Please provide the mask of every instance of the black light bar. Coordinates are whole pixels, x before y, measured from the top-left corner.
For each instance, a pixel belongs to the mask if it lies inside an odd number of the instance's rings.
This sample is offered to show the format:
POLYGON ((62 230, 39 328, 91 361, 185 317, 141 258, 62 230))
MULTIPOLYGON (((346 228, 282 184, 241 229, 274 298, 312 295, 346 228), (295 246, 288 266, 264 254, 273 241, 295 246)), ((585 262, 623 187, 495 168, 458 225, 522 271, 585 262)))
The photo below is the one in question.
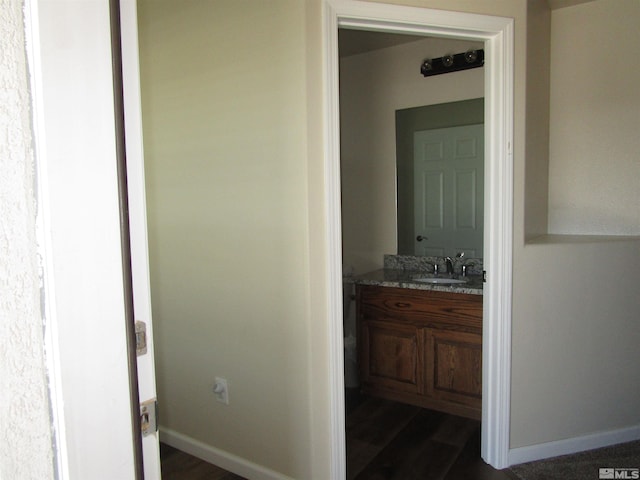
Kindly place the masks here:
POLYGON ((467 52, 453 55, 447 55, 433 59, 426 59, 422 64, 420 70, 421 74, 425 77, 453 72, 475 68, 484 66, 484 49, 468 50, 467 52))

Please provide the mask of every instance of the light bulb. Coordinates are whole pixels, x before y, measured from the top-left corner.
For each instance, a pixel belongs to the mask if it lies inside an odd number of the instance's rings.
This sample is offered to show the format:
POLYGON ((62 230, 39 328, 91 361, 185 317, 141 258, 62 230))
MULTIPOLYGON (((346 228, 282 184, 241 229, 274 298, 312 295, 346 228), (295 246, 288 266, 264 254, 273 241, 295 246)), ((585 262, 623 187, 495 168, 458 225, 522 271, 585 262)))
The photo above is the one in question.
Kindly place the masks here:
POLYGON ((432 60, 430 59, 426 59, 421 66, 421 72, 423 75, 433 70, 432 60))
POLYGON ((472 63, 476 61, 478 57, 477 51, 475 50, 469 50, 465 53, 464 57, 466 62, 468 63, 472 63))

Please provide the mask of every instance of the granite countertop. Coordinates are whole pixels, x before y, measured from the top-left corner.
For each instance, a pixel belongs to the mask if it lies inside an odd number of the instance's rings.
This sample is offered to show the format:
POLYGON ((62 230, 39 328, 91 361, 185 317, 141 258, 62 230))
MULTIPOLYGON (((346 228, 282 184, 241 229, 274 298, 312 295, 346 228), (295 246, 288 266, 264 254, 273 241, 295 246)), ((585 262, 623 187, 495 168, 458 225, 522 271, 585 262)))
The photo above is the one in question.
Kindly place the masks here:
MULTIPOLYGON (((391 269, 385 268, 352 277, 353 283, 363 285, 367 285, 439 291, 457 293, 483 295, 483 286, 482 275, 469 275, 465 277, 457 277, 466 280, 466 283, 449 285, 445 284, 433 284, 418 282, 413 279, 423 277, 433 277, 433 274, 417 270, 391 269)), ((446 277, 446 275, 438 275, 441 277, 446 277)))

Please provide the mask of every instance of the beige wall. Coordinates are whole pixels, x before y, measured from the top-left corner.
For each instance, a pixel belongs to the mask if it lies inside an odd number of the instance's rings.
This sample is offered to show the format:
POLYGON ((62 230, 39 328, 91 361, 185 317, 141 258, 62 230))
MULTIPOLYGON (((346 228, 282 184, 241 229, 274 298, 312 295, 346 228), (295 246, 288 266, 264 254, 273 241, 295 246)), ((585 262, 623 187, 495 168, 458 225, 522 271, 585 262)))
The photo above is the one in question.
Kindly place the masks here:
POLYGON ((141 1, 139 10, 143 109, 149 213, 150 255, 159 401, 162 406, 161 426, 293 478, 309 478, 311 404, 309 358, 309 255, 307 166, 306 5, 296 0, 273 2, 181 2, 141 1), (217 403, 211 391, 215 375, 228 379, 230 404, 217 403))
MULTIPOLYGON (((640 331, 635 324, 640 305, 635 286, 640 280, 639 239, 629 238, 542 235, 536 239, 532 235, 542 230, 539 220, 545 218, 541 203, 536 205, 536 188, 544 188, 545 148, 531 135, 532 129, 544 136, 544 118, 539 115, 542 107, 535 107, 540 81, 540 64, 535 57, 527 74, 527 154, 525 159, 528 214, 523 226, 519 205, 519 174, 521 160, 514 156, 515 180, 512 365, 511 420, 511 447, 516 448, 638 426, 640 375, 635 367, 640 331), (520 234, 529 226, 526 245, 520 234)), ((576 114, 593 97, 604 97, 617 104, 617 92, 602 88, 588 79, 552 62, 550 70, 551 107, 550 116, 552 146, 549 163, 549 230, 553 233, 621 233, 601 229, 601 217, 594 211, 581 211, 590 200, 585 194, 572 188, 573 179, 586 164, 586 177, 593 177, 599 167, 572 152, 562 159, 558 157, 557 142, 566 140, 582 135, 579 125, 597 120, 592 112, 576 114), (569 102, 557 98, 558 86, 555 68, 560 68, 571 81, 563 87, 564 95, 574 98, 569 102), (556 202, 560 196, 575 207, 570 215, 560 220, 556 202), (565 176, 559 175, 558 161, 567 169, 565 176), (574 230, 576 219, 583 224, 579 230, 574 230), (583 93, 574 97, 575 89, 583 93)), ((581 56, 581 46, 586 51, 596 47, 597 41, 590 41, 585 47, 579 25, 566 25, 568 31, 558 32, 556 19, 583 10, 587 11, 608 4, 597 18, 589 15, 591 26, 603 21, 606 15, 619 16, 614 7, 624 3, 601 1, 554 11, 550 51, 581 56)), ((602 193, 603 203, 612 207, 609 212, 620 212, 630 205, 637 205, 631 210, 637 213, 638 199, 629 196, 623 201, 609 182, 611 177, 602 176, 600 188, 589 187, 602 193)), ((529 1, 530 28, 545 29, 549 18, 535 1, 529 1)), ((637 162, 618 163, 621 174, 638 179, 637 162)), ((603 142, 616 142, 617 133, 609 130, 599 133, 603 142)), ((629 142, 620 148, 626 158, 637 157, 629 142)), ((531 34, 527 38, 542 48, 546 48, 544 38, 531 34)), ((628 111, 621 107, 624 115, 634 115, 633 102, 628 111)), ((637 12, 623 12, 633 17, 636 24, 640 17, 637 12)), ((607 34, 617 38, 614 25, 607 34)), ((575 59, 561 58, 571 66, 575 59)))
POLYGON ((525 197, 524 226, 525 238, 530 238, 547 233, 548 214, 549 154, 549 90, 550 74, 549 70, 550 34, 550 12, 545 1, 534 0, 527 2, 527 40, 526 47, 527 69, 526 92, 526 124, 525 147, 526 151, 525 174, 525 197))
POLYGON ((523 447, 640 425, 640 371, 637 366, 640 331, 638 327, 638 312, 640 308, 637 286, 640 281, 640 240, 612 240, 595 238, 551 237, 515 251, 518 262, 514 274, 511 417, 511 447, 523 447))
MULTIPOLYGON (((153 301, 157 335, 159 396, 164 427, 295 478, 328 478, 329 421, 327 323, 324 296, 326 251, 323 217, 324 187, 322 160, 321 0, 240 1, 192 2, 178 6, 174 1, 141 0, 140 5, 141 49, 153 301), (229 378, 231 405, 223 406, 209 392, 215 375, 229 378)), ((525 243, 525 230, 544 233, 545 199, 536 186, 546 189, 544 132, 548 121, 542 108, 528 118, 525 107, 544 94, 534 69, 525 69, 530 44, 545 45, 544 38, 527 34, 527 11, 533 28, 543 28, 546 14, 540 5, 522 0, 399 0, 394 3, 515 17, 514 140, 514 217, 511 446, 520 447, 638 424, 636 354, 631 346, 640 340, 632 323, 640 308, 634 288, 640 281, 636 241, 582 243, 567 238, 525 243), (541 144, 525 144, 526 133, 542 137, 541 144)))
POLYGON ((600 0, 554 11, 552 16, 551 83, 550 201, 549 232, 563 234, 640 235, 640 163, 638 156, 640 141, 638 130, 640 123, 640 97, 637 92, 640 81, 640 66, 635 59, 636 48, 640 43, 640 30, 637 25, 640 14, 640 3, 636 0, 600 0))
POLYGON ((440 57, 448 53, 459 53, 471 48, 483 48, 481 43, 430 38, 393 47, 343 58, 340 63, 340 83, 343 262, 354 269, 357 274, 382 267, 383 254, 397 254, 396 169, 395 110, 484 97, 483 69, 474 69, 447 75, 424 78, 419 69, 424 59, 440 57))

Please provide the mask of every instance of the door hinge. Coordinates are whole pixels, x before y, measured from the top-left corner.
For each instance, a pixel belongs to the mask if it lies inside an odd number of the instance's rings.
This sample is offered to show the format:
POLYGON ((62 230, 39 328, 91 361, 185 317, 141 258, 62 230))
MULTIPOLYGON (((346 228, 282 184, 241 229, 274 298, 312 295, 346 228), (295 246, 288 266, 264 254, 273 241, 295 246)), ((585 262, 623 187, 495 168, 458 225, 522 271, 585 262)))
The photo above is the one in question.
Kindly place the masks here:
POLYGON ((486 281, 486 276, 487 272, 483 270, 483 283, 484 281, 486 284, 487 279, 486 281))
POLYGON ((147 340, 146 323, 142 321, 135 321, 136 351, 138 357, 147 353, 147 340))
POLYGON ((158 411, 157 404, 157 400, 154 398, 141 403, 140 408, 141 431, 143 437, 156 433, 158 429, 157 412, 158 411))

